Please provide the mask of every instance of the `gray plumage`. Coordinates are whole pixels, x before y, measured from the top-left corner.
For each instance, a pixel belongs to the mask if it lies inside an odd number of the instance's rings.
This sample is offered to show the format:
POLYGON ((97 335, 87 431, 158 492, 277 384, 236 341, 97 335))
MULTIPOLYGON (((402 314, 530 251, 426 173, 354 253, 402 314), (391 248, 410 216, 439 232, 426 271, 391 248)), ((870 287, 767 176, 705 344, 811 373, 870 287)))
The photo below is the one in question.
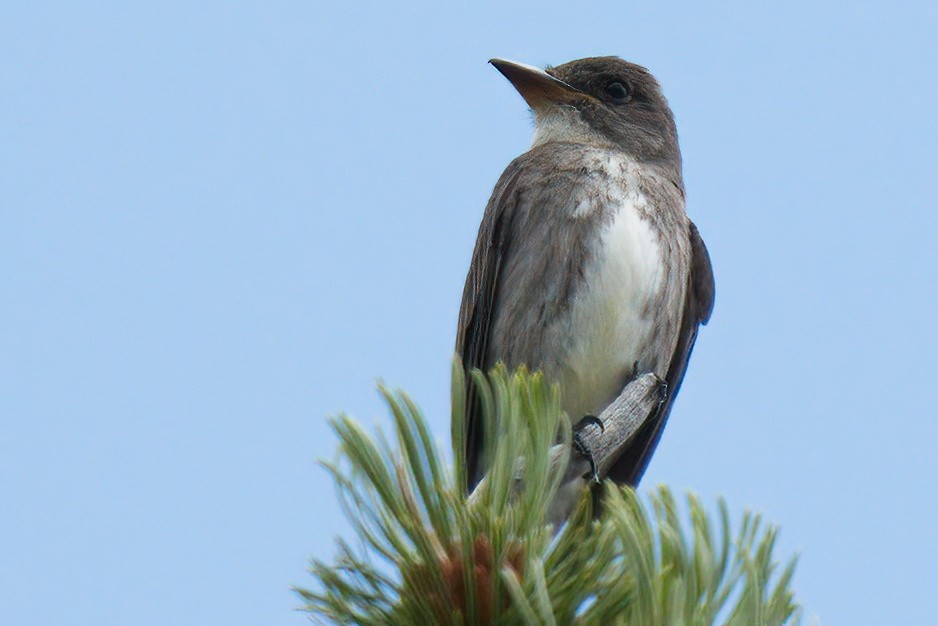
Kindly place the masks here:
MULTIPOLYGON (((658 413, 620 455, 608 474, 616 481, 637 484, 658 441, 685 372, 699 325, 707 322, 713 305, 713 277, 706 248, 685 212, 681 162, 673 116, 654 78, 644 69, 611 56, 572 62, 544 72, 505 62, 492 62, 512 81, 532 107, 537 125, 534 148, 513 161, 502 175, 485 210, 464 291, 458 324, 456 349, 465 367, 487 370, 501 360, 511 369, 523 363, 561 385, 564 408, 573 420, 588 414, 598 415, 634 376, 652 371, 668 383, 668 396, 658 413)), ((470 490, 484 474, 480 405, 470 384, 467 402, 467 453, 470 490)))

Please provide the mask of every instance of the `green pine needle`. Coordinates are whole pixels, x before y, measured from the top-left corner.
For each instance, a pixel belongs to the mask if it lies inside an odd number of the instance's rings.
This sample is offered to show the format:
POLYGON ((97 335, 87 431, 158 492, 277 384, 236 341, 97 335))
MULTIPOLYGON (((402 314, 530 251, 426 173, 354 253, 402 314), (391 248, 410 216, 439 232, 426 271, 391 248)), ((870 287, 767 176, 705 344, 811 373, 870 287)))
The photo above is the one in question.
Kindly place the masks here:
POLYGON ((602 518, 594 521, 587 493, 559 531, 545 523, 548 508, 563 476, 564 467, 550 467, 548 451, 561 432, 563 441, 570 440, 570 424, 560 407, 558 391, 537 374, 498 368, 487 377, 475 372, 487 420, 489 479, 468 499, 459 486, 465 484, 464 412, 465 382, 461 366, 453 364, 452 434, 454 467, 448 467, 416 405, 403 393, 380 388, 394 421, 397 444, 393 449, 381 435, 371 437, 347 415, 330 420, 342 445, 337 462, 324 464, 336 483, 342 504, 361 546, 357 551, 340 539, 334 563, 312 560, 313 589, 296 589, 311 616, 322 623, 378 625, 493 624, 682 624, 773 625, 799 622, 799 614, 790 585, 796 559, 780 569, 773 555, 777 530, 747 512, 734 535, 725 503, 720 499, 715 523, 692 494, 681 503, 663 486, 643 500, 628 488, 607 484, 602 518))

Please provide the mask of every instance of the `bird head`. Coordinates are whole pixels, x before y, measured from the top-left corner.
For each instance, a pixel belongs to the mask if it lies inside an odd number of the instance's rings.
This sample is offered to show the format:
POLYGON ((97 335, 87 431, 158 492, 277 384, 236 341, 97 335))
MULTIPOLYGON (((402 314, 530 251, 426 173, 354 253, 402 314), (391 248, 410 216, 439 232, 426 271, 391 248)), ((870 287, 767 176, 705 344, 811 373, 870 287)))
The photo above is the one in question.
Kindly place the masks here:
POLYGON ((537 146, 551 142, 580 143, 624 151, 638 161, 680 166, 680 154, 673 115, 657 81, 647 69, 616 57, 592 57, 573 61, 544 70, 529 65, 498 59, 490 61, 515 87, 530 107, 534 115, 536 129, 533 144, 537 146))

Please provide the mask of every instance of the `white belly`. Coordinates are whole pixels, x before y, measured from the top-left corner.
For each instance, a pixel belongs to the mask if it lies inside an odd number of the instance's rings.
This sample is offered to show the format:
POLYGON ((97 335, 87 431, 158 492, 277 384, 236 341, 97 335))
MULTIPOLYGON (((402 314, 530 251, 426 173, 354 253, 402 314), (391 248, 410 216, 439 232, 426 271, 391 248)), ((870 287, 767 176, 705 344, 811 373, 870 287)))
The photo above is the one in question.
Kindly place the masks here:
POLYGON ((648 362, 648 349, 654 333, 654 313, 649 305, 661 291, 664 274, 657 233, 639 213, 647 204, 647 199, 636 190, 613 197, 620 204, 615 216, 601 235, 601 251, 584 271, 587 288, 578 293, 573 302, 573 326, 577 341, 571 346, 565 364, 564 405, 570 415, 597 414, 619 394, 626 379, 637 365, 640 371, 647 371, 654 366, 648 362))

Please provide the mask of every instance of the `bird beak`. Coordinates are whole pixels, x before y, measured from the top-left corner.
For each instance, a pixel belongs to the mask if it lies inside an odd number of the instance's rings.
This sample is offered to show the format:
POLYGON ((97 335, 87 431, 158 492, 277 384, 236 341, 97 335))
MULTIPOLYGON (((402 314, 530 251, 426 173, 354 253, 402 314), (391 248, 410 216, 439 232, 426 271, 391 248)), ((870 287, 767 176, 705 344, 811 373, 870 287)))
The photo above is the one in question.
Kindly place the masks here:
POLYGON ((581 102, 589 96, 566 83, 552 76, 542 69, 532 66, 496 58, 488 61, 510 81, 534 112, 559 104, 573 104, 577 102, 581 102))

